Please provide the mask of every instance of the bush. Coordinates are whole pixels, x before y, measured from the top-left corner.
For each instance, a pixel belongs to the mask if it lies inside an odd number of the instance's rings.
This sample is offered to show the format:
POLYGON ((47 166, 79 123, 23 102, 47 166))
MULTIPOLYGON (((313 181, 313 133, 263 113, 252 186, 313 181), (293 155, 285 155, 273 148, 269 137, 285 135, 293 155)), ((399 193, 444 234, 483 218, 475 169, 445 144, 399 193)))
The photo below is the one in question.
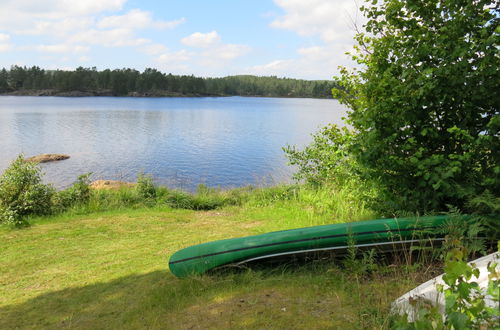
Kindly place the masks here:
POLYGON ((89 203, 91 196, 90 182, 89 178, 91 174, 89 172, 88 174, 80 175, 77 180, 72 186, 65 190, 60 191, 54 194, 52 200, 54 211, 61 212, 72 206, 79 205, 85 205, 89 203))
POLYGON ((156 198, 157 193, 155 185, 154 185, 152 177, 143 173, 138 174, 136 189, 141 196, 147 199, 152 199, 156 198))
POLYGON ((355 164, 354 160, 349 151, 353 135, 346 127, 340 128, 335 125, 330 125, 325 127, 317 133, 313 135, 313 142, 302 150, 298 150, 295 146, 286 146, 283 149, 289 161, 289 164, 298 167, 298 171, 294 174, 294 178, 298 180, 303 180, 308 183, 314 185, 321 185, 327 183, 331 185, 341 186, 356 176, 355 164))
POLYGON ((462 207, 474 198, 488 191, 497 195, 500 190, 499 137, 500 126, 498 82, 500 78, 498 67, 498 13, 493 0, 459 1, 376 0, 361 8, 369 20, 364 27, 366 32, 357 34, 358 45, 352 57, 359 64, 357 69, 350 71, 344 68, 334 95, 351 108, 349 119, 356 134, 349 150, 361 166, 365 179, 377 181, 380 186, 379 197, 386 202, 379 207, 387 212, 388 205, 394 209, 423 212, 447 210, 447 205, 462 207))
POLYGON ((54 193, 54 189, 50 186, 42 183, 41 172, 40 168, 34 163, 25 161, 23 155, 19 155, 5 171, 0 178, 0 222, 21 226, 28 224, 27 216, 48 214, 51 210, 51 199, 54 193))

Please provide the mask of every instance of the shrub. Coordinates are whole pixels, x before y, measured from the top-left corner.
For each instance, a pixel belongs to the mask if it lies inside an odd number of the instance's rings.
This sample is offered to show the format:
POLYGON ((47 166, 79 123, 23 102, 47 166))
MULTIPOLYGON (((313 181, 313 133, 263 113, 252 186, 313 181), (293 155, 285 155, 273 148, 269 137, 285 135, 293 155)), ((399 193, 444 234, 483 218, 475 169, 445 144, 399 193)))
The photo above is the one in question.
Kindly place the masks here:
POLYGON ((147 199, 153 199, 156 197, 157 193, 155 185, 154 185, 152 177, 143 173, 138 174, 136 189, 141 196, 147 199))
POLYGON ((91 195, 90 182, 89 178, 91 173, 79 175, 76 182, 72 186, 67 189, 55 193, 52 199, 53 206, 54 210, 60 212, 72 206, 79 205, 85 205, 89 203, 91 195))
POLYGON ((352 57, 359 64, 355 70, 342 69, 342 77, 336 81, 341 88, 335 89, 335 96, 351 108, 349 119, 356 134, 349 150, 361 166, 365 178, 378 181, 380 198, 388 202, 383 208, 392 203, 394 209, 425 212, 446 210, 448 204, 461 207, 475 197, 489 191, 497 195, 500 190, 500 174, 498 137, 500 126, 498 82, 500 78, 498 67, 498 13, 493 0, 459 1, 375 0, 360 8, 369 19, 364 27, 366 32, 355 36, 358 43, 352 57))
POLYGON ((320 130, 319 132, 313 135, 313 142, 307 146, 303 150, 299 150, 294 146, 287 146, 283 148, 290 165, 297 166, 298 170, 294 175, 295 179, 304 181, 314 185, 319 185, 327 183, 335 186, 343 185, 354 177, 356 173, 354 160, 349 151, 353 135, 346 127, 340 128, 335 125, 329 125, 320 130))
POLYGON ((23 155, 19 155, 5 171, 0 178, 0 222, 20 226, 28 224, 27 216, 48 214, 51 210, 51 198, 54 193, 54 189, 50 186, 42 183, 41 172, 40 168, 34 163, 25 161, 23 155))

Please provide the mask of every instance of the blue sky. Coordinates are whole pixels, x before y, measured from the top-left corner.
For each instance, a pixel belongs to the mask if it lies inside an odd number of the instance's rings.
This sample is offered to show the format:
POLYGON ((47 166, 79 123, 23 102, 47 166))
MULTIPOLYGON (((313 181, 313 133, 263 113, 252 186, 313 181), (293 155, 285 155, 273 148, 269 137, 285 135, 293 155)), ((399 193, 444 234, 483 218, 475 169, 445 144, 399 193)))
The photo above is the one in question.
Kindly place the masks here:
POLYGON ((329 79, 338 72, 338 66, 352 64, 344 53, 352 48, 353 23, 361 24, 355 0, 211 0, 167 0, 161 1, 145 0, 0 0, 0 67, 8 67, 13 64, 30 66, 35 65, 49 69, 71 69, 81 66, 101 69, 129 67, 140 70, 151 67, 176 74, 192 74, 200 76, 222 76, 236 74, 272 75, 310 79, 329 79))

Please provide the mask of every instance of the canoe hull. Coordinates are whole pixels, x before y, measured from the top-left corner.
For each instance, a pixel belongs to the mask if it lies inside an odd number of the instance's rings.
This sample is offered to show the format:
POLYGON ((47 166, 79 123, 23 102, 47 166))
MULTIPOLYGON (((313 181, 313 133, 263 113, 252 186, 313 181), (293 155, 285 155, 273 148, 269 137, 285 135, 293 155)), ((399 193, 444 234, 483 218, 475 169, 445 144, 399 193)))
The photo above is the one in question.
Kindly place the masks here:
POLYGON ((211 269, 225 265, 280 254, 291 254, 311 250, 333 249, 352 245, 389 244, 393 242, 402 242, 442 236, 442 230, 440 230, 449 218, 445 216, 391 219, 385 219, 348 223, 318 226, 274 232, 252 236, 215 241, 192 246, 178 251, 172 255, 169 261, 169 266, 172 273, 178 277, 185 277, 191 275, 202 274, 211 269))

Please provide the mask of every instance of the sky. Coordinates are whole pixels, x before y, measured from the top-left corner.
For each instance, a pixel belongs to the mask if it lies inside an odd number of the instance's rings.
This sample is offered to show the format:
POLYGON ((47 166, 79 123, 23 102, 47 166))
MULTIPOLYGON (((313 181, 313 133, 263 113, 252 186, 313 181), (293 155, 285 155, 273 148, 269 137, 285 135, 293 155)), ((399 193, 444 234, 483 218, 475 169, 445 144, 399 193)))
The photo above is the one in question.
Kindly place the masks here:
POLYGON ((214 77, 241 74, 248 74, 309 79, 330 79, 337 74, 339 65, 349 66, 353 64, 345 53, 353 48, 354 24, 360 26, 362 19, 358 9, 360 0, 145 0, 0 0, 0 67, 8 68, 12 65, 37 66, 47 69, 74 69, 80 66, 100 69, 133 68, 141 71, 147 68, 155 68, 167 73, 214 77))

